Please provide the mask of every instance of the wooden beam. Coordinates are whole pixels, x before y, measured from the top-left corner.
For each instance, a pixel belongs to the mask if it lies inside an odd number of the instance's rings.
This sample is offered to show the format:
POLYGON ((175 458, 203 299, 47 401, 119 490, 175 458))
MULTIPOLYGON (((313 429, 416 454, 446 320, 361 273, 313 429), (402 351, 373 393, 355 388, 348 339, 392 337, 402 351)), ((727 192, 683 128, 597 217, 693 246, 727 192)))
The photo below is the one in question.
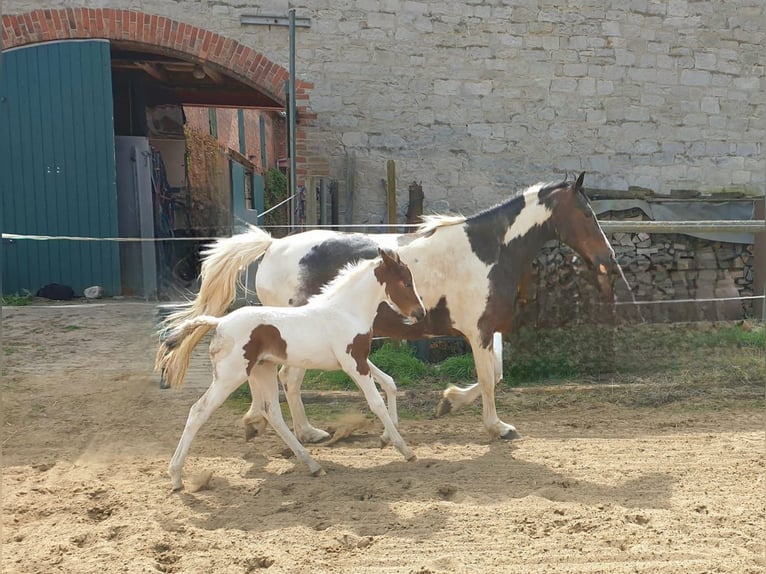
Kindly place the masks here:
POLYGON ((243 90, 222 89, 218 87, 174 87, 154 85, 147 88, 147 104, 152 105, 163 104, 183 104, 205 106, 241 108, 253 108, 280 111, 284 110, 284 105, 253 89, 243 90))
POLYGON ((163 83, 169 83, 167 75, 159 68, 153 64, 145 62, 134 62, 135 65, 146 73, 153 78, 163 83))
POLYGON ((201 66, 206 75, 215 83, 220 85, 224 83, 224 79, 222 75, 213 69, 207 66, 201 66))

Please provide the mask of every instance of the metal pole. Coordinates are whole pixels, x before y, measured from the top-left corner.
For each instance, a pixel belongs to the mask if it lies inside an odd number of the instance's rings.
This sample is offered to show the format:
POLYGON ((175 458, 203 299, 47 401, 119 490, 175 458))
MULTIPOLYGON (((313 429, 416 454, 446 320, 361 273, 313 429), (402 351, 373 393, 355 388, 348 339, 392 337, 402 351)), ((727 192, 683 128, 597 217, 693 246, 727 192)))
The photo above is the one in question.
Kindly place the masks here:
MULTIPOLYGON (((289 160, 290 164, 289 169, 288 196, 293 197, 297 191, 296 154, 296 119, 296 96, 295 92, 296 88, 295 67, 295 9, 291 8, 288 13, 289 15, 289 69, 288 92, 288 121, 290 133, 289 136, 289 160)), ((296 201, 293 198, 290 203, 290 221, 294 222, 296 201)))

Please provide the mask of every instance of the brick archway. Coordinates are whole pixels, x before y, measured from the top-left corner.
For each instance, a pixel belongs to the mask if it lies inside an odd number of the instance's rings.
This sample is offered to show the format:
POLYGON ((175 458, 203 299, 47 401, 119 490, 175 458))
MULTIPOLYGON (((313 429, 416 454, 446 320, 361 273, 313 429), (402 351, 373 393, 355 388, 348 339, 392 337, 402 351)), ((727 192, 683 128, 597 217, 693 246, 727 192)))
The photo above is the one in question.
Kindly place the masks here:
MULTIPOLYGON (((225 73, 263 93, 284 106, 285 100, 284 86, 289 77, 288 71, 252 49, 231 39, 209 31, 165 17, 127 9, 95 8, 67 8, 63 9, 41 9, 19 14, 5 14, 2 18, 2 49, 8 49, 31 44, 68 39, 105 39, 147 47, 151 50, 202 63, 212 64, 225 73)), ((315 116, 302 103, 306 103, 312 84, 296 80, 296 98, 299 102, 296 149, 305 149, 306 126, 315 116)), ((306 160, 299 151, 296 155, 298 179, 304 179, 306 160)))

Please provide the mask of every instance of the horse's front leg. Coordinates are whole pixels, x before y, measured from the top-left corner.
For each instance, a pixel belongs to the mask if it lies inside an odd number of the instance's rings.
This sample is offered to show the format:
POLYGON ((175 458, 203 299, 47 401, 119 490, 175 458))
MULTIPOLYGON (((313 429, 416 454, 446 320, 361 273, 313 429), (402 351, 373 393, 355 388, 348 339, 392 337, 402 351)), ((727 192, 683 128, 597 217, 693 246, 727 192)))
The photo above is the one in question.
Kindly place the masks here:
POLYGON ((300 441, 305 444, 310 443, 319 443, 328 439, 331 435, 325 431, 312 426, 308 420, 302 400, 300 391, 303 379, 306 371, 302 368, 283 366, 279 373, 279 378, 282 384, 289 407, 293 423, 293 427, 295 434, 300 441))
MULTIPOLYGON (((381 370, 370 361, 368 361, 373 378, 380 386, 386 395, 386 402, 389 416, 394 426, 398 427, 397 396, 396 398, 397 390, 395 382, 392 377, 381 370)), ((383 446, 388 445, 392 439, 385 429, 380 439, 383 446)))
POLYGON ((371 410, 382 422, 385 430, 384 435, 389 436, 393 445, 404 457, 408 461, 416 460, 416 456, 406 444, 397 429, 389 414, 386 405, 376 387, 371 373, 374 367, 368 360, 361 364, 361 372, 357 360, 347 355, 344 359, 340 357, 339 361, 343 369, 352 379, 362 391, 371 410), (368 369, 363 369, 365 364, 368 369))
POLYGON ((307 465, 312 475, 316 476, 325 474, 325 472, 290 430, 284 420, 280 409, 276 365, 272 363, 259 363, 252 368, 249 377, 250 388, 255 388, 254 396, 260 401, 264 415, 275 431, 289 447, 300 461, 307 465))

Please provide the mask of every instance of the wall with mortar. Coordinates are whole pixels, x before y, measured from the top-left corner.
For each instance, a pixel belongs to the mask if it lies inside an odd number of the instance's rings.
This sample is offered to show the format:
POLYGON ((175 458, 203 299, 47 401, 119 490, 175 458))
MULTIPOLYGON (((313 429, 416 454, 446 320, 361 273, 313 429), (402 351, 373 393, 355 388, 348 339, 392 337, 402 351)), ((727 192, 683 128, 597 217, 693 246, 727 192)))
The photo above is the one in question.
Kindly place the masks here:
MULTIPOLYGON (((565 172, 586 170, 588 186, 618 189, 641 185, 665 194, 676 188, 707 190, 734 189, 763 194, 765 165, 763 154, 766 91, 763 85, 764 6, 762 0, 606 0, 576 0, 566 3, 549 0, 473 0, 462 2, 403 0, 307 0, 290 3, 300 17, 310 17, 312 26, 296 31, 298 79, 314 85, 307 95, 310 111, 299 130, 300 152, 306 155, 308 174, 339 179, 341 199, 345 193, 345 153, 356 155, 356 189, 353 222, 376 224, 385 218, 385 160, 397 160, 399 213, 404 216, 407 186, 412 180, 422 182, 426 198, 425 211, 459 211, 469 214, 503 199, 510 190, 541 180, 557 179, 565 172)), ((266 0, 255 5, 229 0, 80 0, 5 0, 3 10, 6 15, 42 8, 90 7, 131 9, 163 16, 226 36, 256 50, 284 68, 289 64, 287 28, 240 25, 242 14, 287 14, 287 0, 266 0)))

